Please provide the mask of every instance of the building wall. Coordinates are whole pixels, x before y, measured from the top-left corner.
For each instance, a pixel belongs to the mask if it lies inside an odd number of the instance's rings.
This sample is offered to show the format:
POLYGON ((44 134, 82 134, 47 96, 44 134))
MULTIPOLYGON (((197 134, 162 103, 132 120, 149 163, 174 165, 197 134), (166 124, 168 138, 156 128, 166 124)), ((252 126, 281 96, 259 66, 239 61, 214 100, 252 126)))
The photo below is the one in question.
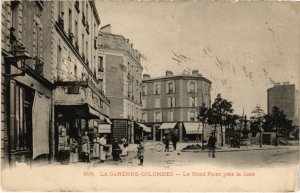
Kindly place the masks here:
MULTIPOLYGON (((8 83, 6 79, 2 74, 1 77, 1 164, 2 168, 6 167, 9 162, 8 145, 8 114, 7 107, 8 109, 7 90, 8 86, 7 85, 8 83)), ((12 3, 9 1, 4 1, 6 2, 2 2, 2 7, 1 28, 1 41, 2 53, 4 49, 7 53, 10 49, 9 38, 5 38, 9 36, 9 29, 11 25, 11 13, 12 15, 10 4, 12 3)), ((4 61, 3 52, 1 55, 1 72, 4 73, 6 72, 6 69, 4 61)))
POLYGON ((275 106, 279 107, 286 114, 288 119, 292 119, 295 118, 296 114, 296 94, 295 85, 276 85, 273 87, 268 89, 268 114, 271 114, 272 112, 272 108, 275 106))
POLYGON ((140 55, 137 50, 133 49, 127 38, 126 40, 123 36, 111 34, 110 30, 110 26, 106 26, 101 28, 98 38, 99 47, 98 54, 103 56, 104 60, 104 64, 103 64, 105 76, 106 92, 111 101, 111 108, 110 117, 114 119, 120 119, 120 118, 138 121, 141 119, 141 93, 142 71, 142 67, 140 63, 140 55))
POLYGON ((190 121, 188 113, 191 112, 195 112, 195 118, 198 114, 199 108, 204 102, 207 107, 211 106, 210 81, 200 76, 183 75, 181 76, 172 76, 155 79, 144 79, 142 85, 145 87, 147 94, 142 96, 142 101, 146 103, 143 109, 143 113, 146 113, 146 121, 143 122, 156 122, 154 119, 154 112, 162 112, 162 122, 172 122, 169 117, 168 112, 173 112, 173 121, 177 122, 180 121, 190 121), (169 94, 167 92, 167 86, 169 82, 173 82, 175 85, 175 93, 169 94), (168 107, 168 97, 175 97, 175 107, 168 107), (154 94, 155 88, 155 84, 160 84, 160 94, 154 94), (190 92, 189 85, 191 82, 195 83, 195 92, 190 92), (194 108, 190 104, 190 97, 196 97, 194 108), (155 107, 155 101, 156 99, 160 101, 160 107, 158 108, 155 107))

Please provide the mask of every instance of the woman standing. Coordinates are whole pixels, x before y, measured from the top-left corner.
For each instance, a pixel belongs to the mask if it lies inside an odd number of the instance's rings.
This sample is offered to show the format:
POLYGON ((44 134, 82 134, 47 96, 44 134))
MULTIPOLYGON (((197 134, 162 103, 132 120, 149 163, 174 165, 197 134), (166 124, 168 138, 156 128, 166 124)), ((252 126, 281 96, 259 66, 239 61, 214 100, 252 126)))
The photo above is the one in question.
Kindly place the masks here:
POLYGON ((93 140, 93 158, 99 158, 100 154, 100 150, 99 143, 100 141, 99 134, 95 134, 95 136, 93 140))
POLYGON ((103 163, 105 161, 106 157, 106 153, 105 149, 106 145, 106 134, 104 134, 100 139, 99 144, 100 142, 100 162, 103 163))
POLYGON ((89 158, 90 154, 90 144, 88 134, 87 136, 88 132, 86 130, 85 133, 83 137, 82 138, 82 158, 83 162, 90 162, 89 158))

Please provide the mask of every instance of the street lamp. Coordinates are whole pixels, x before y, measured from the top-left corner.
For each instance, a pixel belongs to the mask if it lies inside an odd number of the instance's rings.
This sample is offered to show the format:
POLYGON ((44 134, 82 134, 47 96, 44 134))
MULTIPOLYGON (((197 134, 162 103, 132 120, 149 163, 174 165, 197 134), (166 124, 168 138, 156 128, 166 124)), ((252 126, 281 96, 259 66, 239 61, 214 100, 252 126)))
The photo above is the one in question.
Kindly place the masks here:
POLYGON ((24 76, 25 74, 25 70, 26 66, 25 62, 26 60, 30 60, 32 59, 30 55, 25 49, 26 49, 24 45, 16 39, 15 34, 14 36, 15 28, 11 27, 10 30, 10 36, 9 36, 11 47, 11 54, 13 55, 7 56, 5 58, 5 63, 9 64, 10 65, 17 65, 17 68, 22 71, 21 73, 13 74, 2 74, 6 77, 10 77, 9 78, 17 76, 24 76), (19 65, 20 63, 20 67, 19 65))

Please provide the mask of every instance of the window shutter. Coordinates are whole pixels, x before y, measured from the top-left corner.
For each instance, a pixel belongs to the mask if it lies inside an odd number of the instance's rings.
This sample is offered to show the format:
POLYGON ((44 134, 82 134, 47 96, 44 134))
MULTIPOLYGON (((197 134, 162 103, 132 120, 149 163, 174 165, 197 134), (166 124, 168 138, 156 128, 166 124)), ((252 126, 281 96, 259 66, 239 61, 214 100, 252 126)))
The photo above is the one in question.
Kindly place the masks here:
POLYGON ((196 81, 194 82, 195 86, 195 93, 197 93, 197 82, 196 81))
POLYGON ((187 92, 190 92, 190 81, 188 81, 187 86, 187 92))
POLYGON ((169 85, 167 81, 166 86, 166 92, 168 95, 169 91, 169 85))
POLYGON ((172 99, 173 107, 176 107, 176 100, 174 96, 172 99))
POLYGON ((197 98, 197 97, 195 97, 195 107, 199 106, 198 105, 197 101, 198 103, 197 98))

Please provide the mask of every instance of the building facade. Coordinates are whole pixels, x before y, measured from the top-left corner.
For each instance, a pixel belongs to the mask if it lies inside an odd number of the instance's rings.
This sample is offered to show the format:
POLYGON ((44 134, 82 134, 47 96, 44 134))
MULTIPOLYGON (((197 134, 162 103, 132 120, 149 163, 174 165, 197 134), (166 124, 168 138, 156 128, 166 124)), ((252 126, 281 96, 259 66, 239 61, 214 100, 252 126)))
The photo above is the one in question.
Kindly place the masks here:
POLYGON ((106 88, 104 89, 107 96, 110 100, 111 109, 110 113, 110 117, 113 123, 112 128, 112 134, 119 139, 123 136, 127 137, 129 142, 134 143, 134 128, 141 119, 141 96, 142 70, 143 70, 140 59, 140 54, 126 38, 120 35, 111 34, 111 25, 107 25, 102 27, 99 33, 98 39, 99 43, 98 48, 98 67, 97 67, 100 78, 105 82, 106 88))
POLYGON ((152 136, 154 140, 161 140, 162 136, 170 129, 175 129, 179 136, 180 141, 184 141, 188 138, 196 140, 202 133, 202 124, 200 124, 198 118, 199 108, 203 103, 207 107, 211 107, 211 82, 200 74, 195 69, 191 75, 183 74, 175 75, 170 71, 166 71, 166 76, 157 78, 151 78, 150 75, 145 74, 143 75, 142 90, 142 105, 143 109, 142 118, 142 122, 146 125, 152 128, 152 136))
POLYGON ((13 164, 17 161, 32 161, 42 158, 53 160, 58 157, 60 151, 70 152, 74 146, 73 142, 79 142, 85 131, 91 135, 98 131, 98 124, 109 122, 109 101, 104 92, 104 82, 99 76, 97 69, 98 58, 97 45, 98 28, 100 21, 94 1, 4 1, 2 5, 2 80, 1 101, 2 133, 1 138, 2 146, 2 161, 4 165, 13 164))
MULTIPOLYGON (((56 154, 62 151, 76 152, 80 148, 76 145, 79 144, 85 132, 89 135, 90 139, 94 137, 94 134, 98 132, 98 125, 105 122, 109 117, 109 99, 105 96, 104 91, 103 81, 98 78, 97 64, 98 60, 97 43, 98 26, 100 25, 100 20, 95 6, 94 1, 54 1, 53 4, 53 39, 52 46, 53 50, 52 57, 52 72, 54 79, 55 89, 53 92, 55 116, 55 139, 56 143, 55 150, 56 154)), ((74 155, 78 158, 78 154, 74 155)))
POLYGON ((267 103, 267 113, 270 114, 272 113, 272 108, 275 106, 279 107, 284 112, 288 119, 292 120, 294 126, 299 126, 298 103, 299 103, 297 99, 298 99, 299 95, 294 84, 290 84, 287 82, 282 83, 284 84, 276 83, 271 89, 270 87, 267 91, 268 102, 267 103))
POLYGON ((48 30, 48 22, 52 17, 50 10, 52 10, 51 4, 40 1, 31 2, 27 1, 6 1, 2 3, 2 39, 1 66, 2 70, 1 81, 2 86, 1 93, 2 97, 1 116, 2 120, 1 125, 1 161, 3 168, 9 165, 13 165, 18 161, 23 161, 30 162, 35 159, 39 159, 43 157, 47 159, 54 151, 51 147, 54 143, 49 134, 53 132, 54 127, 53 112, 53 99, 52 94, 54 87, 52 76, 47 72, 51 71, 51 56, 47 54, 51 52, 51 30, 48 30))

